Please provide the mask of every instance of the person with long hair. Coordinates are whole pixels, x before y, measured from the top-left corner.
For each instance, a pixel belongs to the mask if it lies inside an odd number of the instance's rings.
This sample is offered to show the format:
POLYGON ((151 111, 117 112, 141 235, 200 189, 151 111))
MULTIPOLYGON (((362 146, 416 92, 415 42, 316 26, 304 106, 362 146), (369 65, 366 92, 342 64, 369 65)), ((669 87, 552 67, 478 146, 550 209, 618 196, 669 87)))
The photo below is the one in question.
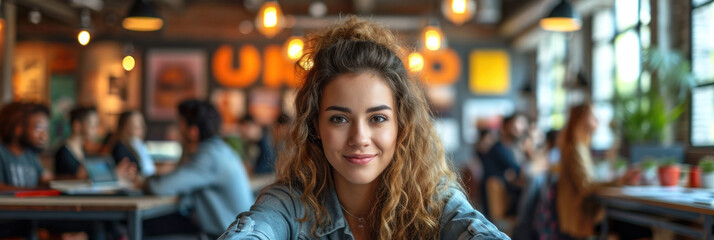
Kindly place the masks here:
POLYGON ((115 143, 112 149, 111 154, 117 164, 123 164, 122 161, 127 161, 134 165, 139 172, 141 176, 146 177, 153 176, 156 172, 154 162, 143 142, 146 127, 142 114, 137 111, 125 111, 120 114, 118 120, 115 143))
POLYGON ((279 152, 276 183, 263 190, 250 211, 241 213, 219 239, 492 239, 509 239, 469 204, 445 155, 438 135, 433 126, 428 104, 422 88, 409 76, 402 60, 404 51, 396 37, 392 32, 374 23, 351 17, 345 21, 309 38, 305 54, 297 65, 308 68, 295 100, 296 116, 283 150, 279 152))
MULTIPOLYGON (((622 177, 609 182, 597 181, 594 165, 590 152, 590 145, 592 136, 598 125, 598 121, 593 111, 592 104, 584 103, 571 108, 568 122, 559 135, 557 142, 561 152, 560 164, 557 169, 559 176, 556 186, 557 190, 557 209, 559 229, 565 239, 584 239, 593 235, 596 227, 604 217, 604 213, 601 207, 593 197, 600 187, 622 185, 638 175, 636 171, 629 171, 622 177)), ((638 239, 652 235, 651 231, 647 228, 620 221, 612 222, 612 231, 618 234, 621 239, 638 239)))
POLYGON ((567 124, 561 132, 558 142, 561 151, 560 170, 557 185, 557 208, 560 231, 568 236, 576 238, 583 238, 593 235, 594 227, 602 218, 602 211, 600 207, 592 202, 590 198, 602 183, 596 182, 593 163, 590 152, 590 144, 592 135, 597 126, 598 122, 593 112, 590 104, 583 104, 571 108, 567 124))

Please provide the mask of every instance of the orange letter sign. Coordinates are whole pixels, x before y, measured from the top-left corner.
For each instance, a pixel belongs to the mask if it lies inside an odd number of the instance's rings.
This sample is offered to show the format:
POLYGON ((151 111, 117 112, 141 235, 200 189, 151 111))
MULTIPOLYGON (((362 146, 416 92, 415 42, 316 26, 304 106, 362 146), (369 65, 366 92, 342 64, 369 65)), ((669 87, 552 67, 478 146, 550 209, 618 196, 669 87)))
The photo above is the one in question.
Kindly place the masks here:
POLYGON ((241 88, 252 85, 258 78, 260 71, 260 54, 256 47, 249 45, 242 46, 239 52, 239 68, 235 69, 233 66, 233 58, 234 50, 232 46, 228 45, 223 45, 217 49, 213 57, 213 63, 212 65, 213 73, 218 83, 226 87, 241 88))

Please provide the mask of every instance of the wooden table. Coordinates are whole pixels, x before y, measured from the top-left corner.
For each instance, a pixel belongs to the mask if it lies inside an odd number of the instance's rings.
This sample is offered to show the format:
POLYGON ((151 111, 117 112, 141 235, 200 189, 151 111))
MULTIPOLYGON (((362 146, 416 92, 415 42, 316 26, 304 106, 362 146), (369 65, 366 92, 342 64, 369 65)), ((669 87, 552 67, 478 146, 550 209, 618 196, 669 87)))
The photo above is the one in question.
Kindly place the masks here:
MULTIPOLYGON (((148 219, 167 215, 178 211, 178 197, 155 197, 151 196, 141 197, 82 197, 60 196, 58 197, 20 198, 12 197, 0 197, 0 219, 11 220, 33 220, 35 227, 38 220, 99 220, 103 221, 126 220, 128 224, 129 239, 137 240, 142 238, 142 221, 148 219)), ((31 235, 31 239, 36 239, 35 235, 31 235)))
MULTIPOLYGON (((596 195, 605 208, 605 219, 615 219, 643 226, 667 229, 679 234, 699 239, 714 240, 714 191, 703 189, 691 189, 675 187, 626 187, 622 188, 606 188, 599 191, 596 195), (700 228, 689 224, 681 224, 678 220, 682 220, 700 225, 700 228)), ((607 221, 603 221, 601 239, 607 239, 609 228, 607 221)))

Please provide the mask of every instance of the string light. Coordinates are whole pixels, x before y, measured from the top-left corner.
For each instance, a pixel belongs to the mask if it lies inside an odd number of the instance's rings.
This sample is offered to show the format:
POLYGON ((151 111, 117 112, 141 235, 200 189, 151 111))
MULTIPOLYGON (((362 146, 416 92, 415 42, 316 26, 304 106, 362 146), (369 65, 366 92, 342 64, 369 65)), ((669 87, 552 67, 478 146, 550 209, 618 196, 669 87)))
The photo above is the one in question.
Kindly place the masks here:
POLYGON ((266 37, 271 38, 278 34, 282 29, 284 25, 284 17, 281 9, 277 2, 273 1, 266 1, 262 6, 256 18, 255 24, 258 31, 266 37))

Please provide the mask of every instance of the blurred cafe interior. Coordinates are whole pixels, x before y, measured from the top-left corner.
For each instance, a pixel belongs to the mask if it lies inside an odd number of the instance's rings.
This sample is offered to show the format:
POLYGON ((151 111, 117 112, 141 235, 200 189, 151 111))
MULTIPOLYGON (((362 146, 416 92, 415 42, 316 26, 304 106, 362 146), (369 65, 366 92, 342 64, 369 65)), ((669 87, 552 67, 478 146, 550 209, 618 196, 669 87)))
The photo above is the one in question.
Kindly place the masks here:
POLYGON ((310 47, 310 36, 354 16, 389 28, 404 45, 401 59, 411 79, 423 87, 446 158, 458 175, 470 205, 512 239, 714 239, 714 0, 0 0, 0 239, 217 239, 241 213, 249 209, 263 189, 276 181, 276 159, 297 121, 296 96, 312 61, 303 57, 303 50, 310 47))

